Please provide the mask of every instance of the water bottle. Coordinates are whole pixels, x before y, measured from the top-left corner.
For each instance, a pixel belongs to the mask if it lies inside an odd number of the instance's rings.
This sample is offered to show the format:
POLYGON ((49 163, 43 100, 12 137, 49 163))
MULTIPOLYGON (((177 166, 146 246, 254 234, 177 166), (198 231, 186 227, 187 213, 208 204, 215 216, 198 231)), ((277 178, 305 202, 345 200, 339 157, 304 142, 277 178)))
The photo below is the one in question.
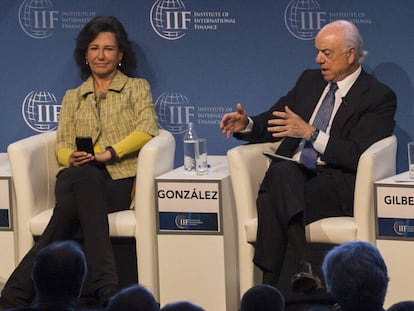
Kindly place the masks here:
POLYGON ((195 170, 195 165, 196 149, 198 146, 198 137, 194 128, 194 123, 190 122, 189 121, 187 129, 184 135, 183 143, 184 149, 184 166, 185 170, 190 171, 195 170))

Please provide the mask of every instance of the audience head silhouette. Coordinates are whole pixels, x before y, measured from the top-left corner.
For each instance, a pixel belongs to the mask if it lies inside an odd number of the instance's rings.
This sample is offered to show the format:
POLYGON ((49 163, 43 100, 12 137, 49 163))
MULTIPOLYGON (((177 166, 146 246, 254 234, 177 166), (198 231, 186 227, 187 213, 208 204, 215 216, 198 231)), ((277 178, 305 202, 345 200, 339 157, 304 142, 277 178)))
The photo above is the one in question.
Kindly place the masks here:
POLYGON ((401 301, 394 304, 387 309, 387 311, 414 311, 414 301, 408 300, 404 300, 406 301, 401 301))
POLYGON ((72 241, 64 241, 50 244, 41 250, 37 255, 34 264, 32 274, 37 297, 37 303, 42 304, 74 304, 76 300, 79 296, 87 273, 87 267, 84 254, 78 244, 72 241))
POLYGON ((105 310, 108 311, 158 311, 160 310, 159 306, 154 297, 152 293, 144 287, 137 284, 135 284, 121 290, 117 293, 110 299, 108 304, 105 310))
POLYGON ((283 296, 279 290, 272 286, 264 284, 254 286, 246 291, 243 295, 241 299, 240 307, 240 311, 283 311, 285 308, 285 301, 283 296))
POLYGON ((173 302, 166 305, 160 310, 162 311, 204 311, 204 309, 199 306, 188 301, 176 301, 178 302, 173 302))
POLYGON ((351 242, 347 242, 335 247, 326 254, 322 265, 322 269, 324 274, 327 290, 333 297, 342 311, 382 311, 384 301, 389 279, 386 265, 378 249, 368 242, 356 241, 351 242))

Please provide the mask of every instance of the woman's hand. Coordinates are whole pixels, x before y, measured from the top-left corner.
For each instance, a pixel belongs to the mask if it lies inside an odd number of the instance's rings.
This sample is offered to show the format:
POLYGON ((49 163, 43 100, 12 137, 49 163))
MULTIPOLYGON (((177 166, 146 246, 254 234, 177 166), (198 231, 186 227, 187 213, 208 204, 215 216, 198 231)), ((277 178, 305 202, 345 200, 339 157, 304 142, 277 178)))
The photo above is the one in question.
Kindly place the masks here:
POLYGON ((71 155, 69 160, 70 166, 80 166, 88 163, 94 160, 101 163, 105 163, 111 160, 112 158, 110 151, 106 150, 102 152, 96 153, 95 152, 95 156, 89 153, 83 151, 79 151, 75 150, 71 155))
POLYGON ((112 160, 112 156, 110 151, 109 150, 105 150, 105 151, 97 153, 95 153, 95 159, 97 162, 104 163, 109 161, 112 160))
POLYGON ((93 155, 84 151, 80 151, 74 150, 70 156, 69 161, 70 166, 80 166, 88 163, 94 160, 95 158, 93 155))

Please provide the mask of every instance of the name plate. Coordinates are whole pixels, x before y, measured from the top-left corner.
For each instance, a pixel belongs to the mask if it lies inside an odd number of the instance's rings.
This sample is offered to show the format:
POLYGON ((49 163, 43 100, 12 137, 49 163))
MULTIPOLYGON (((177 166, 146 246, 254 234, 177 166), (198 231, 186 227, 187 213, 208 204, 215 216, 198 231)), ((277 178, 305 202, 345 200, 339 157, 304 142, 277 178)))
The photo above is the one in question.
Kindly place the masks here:
POLYGON ((397 239, 399 240, 414 239, 414 186, 410 185, 386 185, 376 184, 375 189, 375 197, 377 222, 376 226, 377 238, 382 239, 397 239))
POLYGON ((157 221, 158 233, 196 233, 200 234, 207 233, 209 234, 214 233, 221 234, 222 230, 221 225, 221 210, 220 187, 221 185, 219 181, 173 180, 157 180, 156 185, 157 216, 157 221))
POLYGON ((12 224, 11 205, 11 179, 9 178, 0 178, 0 231, 9 231, 13 230, 12 224))

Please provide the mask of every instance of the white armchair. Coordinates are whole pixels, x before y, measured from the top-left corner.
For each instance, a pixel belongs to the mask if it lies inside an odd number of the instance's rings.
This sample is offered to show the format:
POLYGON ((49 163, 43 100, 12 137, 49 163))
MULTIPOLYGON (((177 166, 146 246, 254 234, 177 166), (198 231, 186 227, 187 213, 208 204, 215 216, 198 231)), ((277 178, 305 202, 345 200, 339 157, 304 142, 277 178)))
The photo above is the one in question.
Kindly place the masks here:
MULTIPOLYGON (((171 133, 161 129, 159 135, 150 140, 140 151, 137 162, 137 174, 134 205, 134 209, 108 214, 110 237, 128 237, 135 238, 137 257, 137 270, 140 284, 146 286, 158 299, 158 281, 157 252, 154 182, 155 177, 173 169, 175 149, 175 140, 171 133)), ((29 137, 13 143, 8 146, 8 152, 16 197, 17 239, 17 256, 20 261, 33 244, 33 236, 41 236, 51 216, 55 203, 54 191, 55 187, 55 177, 58 167, 55 151, 56 132, 48 132, 29 137)))
MULTIPOLYGON (((309 224, 306 228, 306 236, 308 241, 313 242, 337 244, 353 240, 363 240, 375 244, 374 188, 373 183, 378 180, 395 174, 397 140, 394 135, 373 144, 361 155, 358 166, 354 198, 354 217, 336 217, 326 218, 309 224)), ((252 243, 256 242, 257 223, 256 200, 260 184, 270 163, 269 159, 261 153, 266 150, 274 152, 280 143, 265 143, 263 144, 251 144, 238 146, 229 150, 227 154, 236 207, 238 227, 239 267, 240 293, 244 293, 249 288, 260 281, 261 274, 252 262, 254 251, 252 243)))

